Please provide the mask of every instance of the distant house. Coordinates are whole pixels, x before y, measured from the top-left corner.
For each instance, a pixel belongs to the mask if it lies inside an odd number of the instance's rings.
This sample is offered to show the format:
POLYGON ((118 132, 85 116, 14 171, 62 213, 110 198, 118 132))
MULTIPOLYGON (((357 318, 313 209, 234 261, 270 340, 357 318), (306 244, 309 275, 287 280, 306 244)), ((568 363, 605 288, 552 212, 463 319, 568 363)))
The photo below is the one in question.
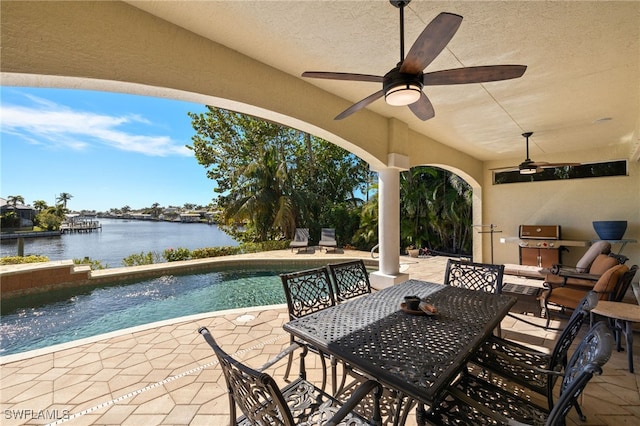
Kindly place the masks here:
POLYGON ((132 215, 131 213, 131 218, 139 220, 153 220, 153 216, 151 214, 137 213, 133 213, 132 215))
POLYGON ((19 204, 14 207, 13 205, 8 203, 6 199, 0 197, 0 214, 4 215, 9 212, 14 212, 20 219, 20 227, 29 227, 33 226, 33 220, 37 212, 34 208, 29 205, 19 204))
POLYGON ((201 217, 202 216, 198 213, 181 213, 179 216, 181 222, 186 222, 184 223, 191 222, 199 222, 201 217))

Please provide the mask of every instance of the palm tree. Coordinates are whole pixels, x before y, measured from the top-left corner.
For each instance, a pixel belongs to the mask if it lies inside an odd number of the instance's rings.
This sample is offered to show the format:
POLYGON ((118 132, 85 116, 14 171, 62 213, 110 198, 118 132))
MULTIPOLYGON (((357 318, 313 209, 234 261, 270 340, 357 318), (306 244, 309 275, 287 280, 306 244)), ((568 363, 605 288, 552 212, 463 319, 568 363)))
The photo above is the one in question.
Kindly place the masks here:
POLYGON ((158 218, 161 210, 160 209, 160 204, 156 202, 152 204, 151 209, 153 217, 158 218))
POLYGON ((226 197, 224 216, 228 225, 232 222, 240 223, 245 222, 252 228, 258 241, 266 241, 277 230, 282 230, 285 235, 292 235, 295 227, 295 219, 292 201, 283 190, 286 186, 287 175, 285 162, 278 155, 276 147, 270 147, 260 146, 261 153, 245 166, 237 169, 234 173, 237 185, 233 192, 226 197))
POLYGON ((56 202, 63 205, 64 209, 68 208, 67 207, 67 202, 73 197, 71 194, 64 192, 63 192, 56 198, 56 202))
POLYGON ((47 203, 43 200, 35 200, 33 204, 34 208, 39 212, 41 212, 47 209, 48 207, 47 203))
POLYGON ((7 199, 8 204, 12 205, 14 208, 15 209, 18 203, 23 204, 25 203, 24 197, 20 195, 9 195, 7 199))
POLYGON ((472 225, 472 189, 459 176, 438 168, 420 166, 401 174, 401 237, 405 243, 420 246, 425 244, 430 248, 437 250, 458 253, 470 253, 472 225))

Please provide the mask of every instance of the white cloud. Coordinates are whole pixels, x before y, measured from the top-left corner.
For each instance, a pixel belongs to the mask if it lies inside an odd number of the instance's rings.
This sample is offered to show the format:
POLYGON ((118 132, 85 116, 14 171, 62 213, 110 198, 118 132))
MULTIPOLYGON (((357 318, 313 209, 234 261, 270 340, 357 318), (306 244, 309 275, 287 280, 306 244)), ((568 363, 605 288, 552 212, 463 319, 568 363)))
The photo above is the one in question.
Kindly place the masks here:
POLYGON ((123 116, 100 114, 72 109, 41 98, 28 96, 35 104, 31 106, 0 105, 0 115, 2 119, 2 132, 19 136, 29 143, 46 145, 55 148, 78 150, 86 150, 96 143, 104 144, 119 150, 139 153, 150 156, 190 156, 194 154, 180 142, 173 141, 169 136, 145 135, 143 130, 123 130, 124 126, 143 128, 149 121, 138 115, 127 115, 123 116))

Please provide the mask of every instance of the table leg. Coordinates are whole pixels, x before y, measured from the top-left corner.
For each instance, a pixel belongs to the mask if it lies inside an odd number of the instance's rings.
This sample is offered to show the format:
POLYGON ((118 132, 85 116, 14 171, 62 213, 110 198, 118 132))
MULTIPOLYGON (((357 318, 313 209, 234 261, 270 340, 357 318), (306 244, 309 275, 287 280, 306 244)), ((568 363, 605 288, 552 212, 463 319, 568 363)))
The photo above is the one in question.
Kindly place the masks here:
POLYGON ((420 403, 419 402, 416 408, 416 422, 418 426, 424 426, 427 424, 426 421, 426 410, 424 404, 420 403))
POLYGON ((634 324, 630 321, 623 321, 624 330, 626 340, 629 370, 629 371, 634 374, 632 344, 633 346, 633 333, 632 326, 634 324))
POLYGON ((616 348, 617 352, 621 352, 623 350, 621 341, 622 339, 622 334, 626 335, 625 326, 625 322, 621 320, 608 320, 613 322, 614 326, 614 330, 616 343, 616 348))

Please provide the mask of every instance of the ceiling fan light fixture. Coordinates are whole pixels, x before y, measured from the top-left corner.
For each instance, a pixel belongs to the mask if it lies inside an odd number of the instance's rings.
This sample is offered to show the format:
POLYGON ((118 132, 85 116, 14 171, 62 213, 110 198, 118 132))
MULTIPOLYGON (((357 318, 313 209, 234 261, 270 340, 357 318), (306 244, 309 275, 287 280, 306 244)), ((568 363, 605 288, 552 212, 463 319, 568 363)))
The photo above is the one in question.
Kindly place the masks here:
POLYGON ((534 166, 525 166, 521 168, 520 167, 519 173, 523 175, 526 175, 535 174, 538 172, 538 168, 534 166))
POLYGON ((402 83, 388 89, 385 94, 385 100, 387 104, 394 106, 404 106, 412 104, 416 102, 420 99, 422 93, 422 89, 418 84, 402 83))

